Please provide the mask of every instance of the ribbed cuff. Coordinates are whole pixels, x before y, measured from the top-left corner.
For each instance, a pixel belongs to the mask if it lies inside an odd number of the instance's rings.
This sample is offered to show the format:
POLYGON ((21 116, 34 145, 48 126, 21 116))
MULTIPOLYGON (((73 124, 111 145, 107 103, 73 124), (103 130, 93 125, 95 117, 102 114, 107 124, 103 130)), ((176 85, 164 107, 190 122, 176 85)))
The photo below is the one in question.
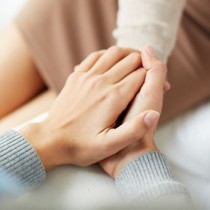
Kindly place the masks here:
POLYGON ((14 177, 17 182, 17 185, 20 187, 21 191, 27 189, 36 187, 44 181, 46 177, 45 171, 41 161, 36 152, 26 139, 17 132, 13 130, 11 130, 0 134, 0 169, 3 170, 11 176, 14 177))
POLYGON ((117 188, 123 196, 129 200, 136 200, 139 202, 143 203, 154 200, 160 197, 175 194, 188 194, 184 186, 174 180, 171 170, 168 164, 164 155, 160 153, 156 152, 150 152, 129 163, 123 170, 115 180, 117 188))

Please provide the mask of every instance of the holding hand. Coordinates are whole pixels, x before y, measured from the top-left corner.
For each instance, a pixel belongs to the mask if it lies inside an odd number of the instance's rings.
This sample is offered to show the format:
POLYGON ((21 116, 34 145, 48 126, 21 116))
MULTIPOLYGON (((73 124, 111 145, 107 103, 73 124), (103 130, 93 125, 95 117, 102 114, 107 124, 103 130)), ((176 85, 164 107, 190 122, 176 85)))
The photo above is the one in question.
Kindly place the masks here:
POLYGON ((153 116, 148 116, 148 119, 153 125, 149 132, 143 137, 138 140, 116 154, 100 162, 101 167, 111 176, 115 178, 119 175, 120 171, 131 161, 143 155, 148 152, 153 151, 159 151, 155 144, 153 139, 154 133, 160 113, 162 108, 163 96, 163 87, 165 86, 165 90, 169 89, 169 85, 165 82, 167 70, 166 66, 155 56, 151 47, 147 47, 142 53, 142 61, 143 67, 147 72, 144 84, 139 92, 136 96, 131 105, 124 119, 124 123, 131 120, 144 111, 150 109, 157 110, 156 115, 153 111, 153 116))
POLYGON ((97 162, 117 153, 124 148, 142 138, 154 122, 147 121, 154 112, 145 111, 122 124, 121 126, 115 128, 118 117, 127 107, 131 101, 139 91, 144 82, 146 73, 145 69, 139 69, 141 65, 141 58, 140 53, 129 49, 122 49, 117 47, 113 47, 105 51, 98 52, 92 54, 76 68, 75 72, 69 76, 65 86, 50 110, 47 119, 40 123, 30 125, 22 129, 20 133, 32 144, 39 155, 44 165, 46 170, 62 164, 74 164, 82 166, 86 166, 97 162))

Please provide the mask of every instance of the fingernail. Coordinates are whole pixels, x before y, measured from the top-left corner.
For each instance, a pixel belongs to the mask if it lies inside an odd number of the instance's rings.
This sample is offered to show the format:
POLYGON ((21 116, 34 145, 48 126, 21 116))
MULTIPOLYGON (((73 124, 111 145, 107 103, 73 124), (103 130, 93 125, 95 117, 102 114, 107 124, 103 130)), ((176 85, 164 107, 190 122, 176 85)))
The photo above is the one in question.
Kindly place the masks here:
POLYGON ((146 53, 150 56, 155 56, 154 50, 153 49, 151 45, 147 45, 145 49, 146 53))
POLYGON ((158 121, 160 114, 156 111, 151 111, 145 116, 144 120, 145 124, 148 128, 150 128, 155 125, 158 121))

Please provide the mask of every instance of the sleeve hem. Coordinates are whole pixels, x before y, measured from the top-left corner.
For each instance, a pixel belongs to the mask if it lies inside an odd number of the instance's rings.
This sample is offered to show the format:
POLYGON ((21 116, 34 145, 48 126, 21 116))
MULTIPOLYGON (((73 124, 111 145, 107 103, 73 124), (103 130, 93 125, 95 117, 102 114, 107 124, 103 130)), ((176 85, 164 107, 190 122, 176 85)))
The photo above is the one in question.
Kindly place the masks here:
POLYGON ((138 202, 146 202, 157 199, 160 197, 175 194, 183 194, 188 195, 185 187, 181 184, 175 181, 171 170, 168 164, 164 155, 160 153, 156 152, 149 152, 133 161, 128 164, 118 176, 115 181, 116 185, 122 196, 130 200, 138 200, 138 202))
POLYGON ((46 178, 46 174, 44 168, 40 159, 36 152, 26 139, 22 136, 16 131, 11 130, 6 132, 5 132, 0 135, 0 168, 4 170, 7 173, 14 177, 18 185, 21 190, 26 190, 30 188, 33 188, 41 184, 46 178))

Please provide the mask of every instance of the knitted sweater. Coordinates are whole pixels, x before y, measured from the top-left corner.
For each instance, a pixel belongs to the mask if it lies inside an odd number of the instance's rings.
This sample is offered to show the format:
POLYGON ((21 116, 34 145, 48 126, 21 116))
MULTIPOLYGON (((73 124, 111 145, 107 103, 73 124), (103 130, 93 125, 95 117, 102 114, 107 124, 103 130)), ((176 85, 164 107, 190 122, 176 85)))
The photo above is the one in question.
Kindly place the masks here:
POLYGON ((2 178, 0 178, 0 195, 4 195, 5 192, 13 194, 22 191, 24 191, 39 185, 44 181, 46 176, 44 168, 39 157, 36 152, 30 144, 17 132, 13 130, 9 130, 11 131, 4 132, 0 134, 0 175, 5 174, 7 175, 6 179, 9 181, 6 183, 11 183, 11 179, 15 186, 10 184, 10 186, 6 185, 2 182, 2 178))
POLYGON ((182 14, 185 4, 186 0, 119 0, 119 8, 117 18, 117 27, 115 31, 114 30, 114 35, 119 46, 126 47, 135 48, 141 50, 143 49, 145 45, 149 44, 153 47, 160 59, 166 62, 175 44, 177 31, 182 14))
MULTIPOLYGON (((164 156, 160 153, 154 152, 150 152, 129 163, 122 171, 116 179, 116 185, 119 191, 128 203, 131 201, 133 206, 146 205, 154 201, 156 203, 163 208, 162 205, 167 206, 167 210, 172 209, 174 207, 185 210, 192 209, 190 197, 184 186, 176 181, 173 176, 169 166, 164 156)), ((0 134, 0 169, 8 174, 6 178, 15 177, 18 189, 25 190, 38 186, 43 182, 44 182, 46 177, 44 168, 38 155, 31 145, 17 132, 12 130, 0 134)), ((0 181, 0 188, 1 196, 7 192, 12 192, 12 186, 3 184, 2 179, 0 181)))

